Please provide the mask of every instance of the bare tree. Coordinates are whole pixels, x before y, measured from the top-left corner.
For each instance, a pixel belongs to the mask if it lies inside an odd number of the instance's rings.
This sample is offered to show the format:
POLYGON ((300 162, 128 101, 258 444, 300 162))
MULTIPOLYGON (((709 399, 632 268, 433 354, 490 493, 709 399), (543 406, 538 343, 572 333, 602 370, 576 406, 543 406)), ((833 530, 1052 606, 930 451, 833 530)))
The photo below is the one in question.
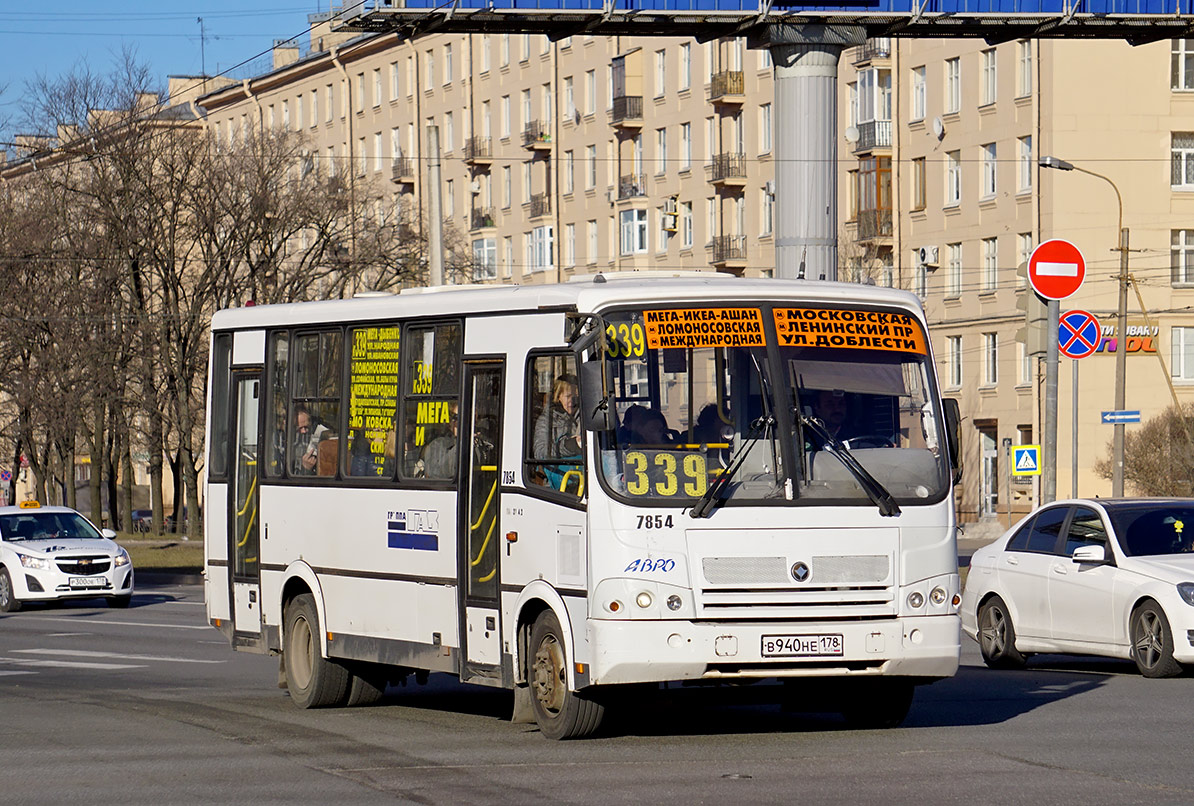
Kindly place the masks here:
MULTIPOLYGON (((1187 404, 1181 411, 1173 405, 1140 426, 1126 431, 1124 443, 1124 478, 1136 494, 1146 496, 1194 496, 1194 453, 1189 442, 1187 427, 1194 427, 1194 404, 1187 404)), ((1110 479, 1113 473, 1112 458, 1112 444, 1108 443, 1107 456, 1096 462, 1095 471, 1104 478, 1110 479)))

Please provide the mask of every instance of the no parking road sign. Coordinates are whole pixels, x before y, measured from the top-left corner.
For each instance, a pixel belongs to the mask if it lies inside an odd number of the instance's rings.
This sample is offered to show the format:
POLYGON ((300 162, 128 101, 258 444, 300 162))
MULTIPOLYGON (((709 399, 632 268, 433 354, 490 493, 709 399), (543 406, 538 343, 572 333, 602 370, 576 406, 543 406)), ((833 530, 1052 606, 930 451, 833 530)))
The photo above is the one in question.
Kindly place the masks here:
POLYGON ((1094 353, 1100 342, 1100 327, 1097 319, 1087 311, 1075 309, 1062 314, 1059 321, 1059 349, 1062 354, 1073 359, 1083 358, 1094 353))
POLYGON ((1071 296, 1080 288, 1084 280, 1086 268, 1084 259, 1077 247, 1065 240, 1053 239, 1042 243, 1034 249, 1028 263, 1028 275, 1032 287, 1042 298, 1058 300, 1071 296))

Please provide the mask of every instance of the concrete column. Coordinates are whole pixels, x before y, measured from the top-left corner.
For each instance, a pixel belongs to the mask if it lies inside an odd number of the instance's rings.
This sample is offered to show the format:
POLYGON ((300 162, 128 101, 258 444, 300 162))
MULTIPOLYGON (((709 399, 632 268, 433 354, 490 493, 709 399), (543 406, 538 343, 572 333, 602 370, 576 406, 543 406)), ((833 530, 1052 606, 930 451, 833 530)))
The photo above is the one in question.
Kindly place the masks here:
POLYGON ((837 280, 837 136, 838 64, 844 45, 835 43, 810 42, 798 44, 772 44, 771 49, 774 66, 774 155, 776 194, 775 217, 776 277, 837 280))

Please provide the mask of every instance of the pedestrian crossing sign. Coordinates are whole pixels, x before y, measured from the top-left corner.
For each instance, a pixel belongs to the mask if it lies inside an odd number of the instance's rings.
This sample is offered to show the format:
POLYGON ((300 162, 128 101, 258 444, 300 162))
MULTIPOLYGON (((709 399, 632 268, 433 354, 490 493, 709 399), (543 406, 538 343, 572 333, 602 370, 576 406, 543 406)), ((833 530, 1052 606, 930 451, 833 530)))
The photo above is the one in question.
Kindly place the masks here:
POLYGON ((1012 453, 1012 476, 1018 476, 1041 475, 1040 450, 1040 445, 1013 445, 1011 449, 1012 453))

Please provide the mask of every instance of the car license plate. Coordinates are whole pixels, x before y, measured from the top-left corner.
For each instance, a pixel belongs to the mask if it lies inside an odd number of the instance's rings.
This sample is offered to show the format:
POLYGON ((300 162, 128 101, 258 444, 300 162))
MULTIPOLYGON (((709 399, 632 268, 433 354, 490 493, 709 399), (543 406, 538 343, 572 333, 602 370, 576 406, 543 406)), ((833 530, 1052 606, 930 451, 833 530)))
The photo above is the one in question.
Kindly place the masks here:
POLYGON ((106 577, 101 576, 99 577, 73 577, 69 578, 69 584, 71 588, 100 588, 108 586, 108 581, 106 577))
POLYGON ((842 656, 844 652, 844 642, 842 634, 810 634, 806 635, 762 635, 762 656, 767 658, 780 657, 805 657, 842 656))

